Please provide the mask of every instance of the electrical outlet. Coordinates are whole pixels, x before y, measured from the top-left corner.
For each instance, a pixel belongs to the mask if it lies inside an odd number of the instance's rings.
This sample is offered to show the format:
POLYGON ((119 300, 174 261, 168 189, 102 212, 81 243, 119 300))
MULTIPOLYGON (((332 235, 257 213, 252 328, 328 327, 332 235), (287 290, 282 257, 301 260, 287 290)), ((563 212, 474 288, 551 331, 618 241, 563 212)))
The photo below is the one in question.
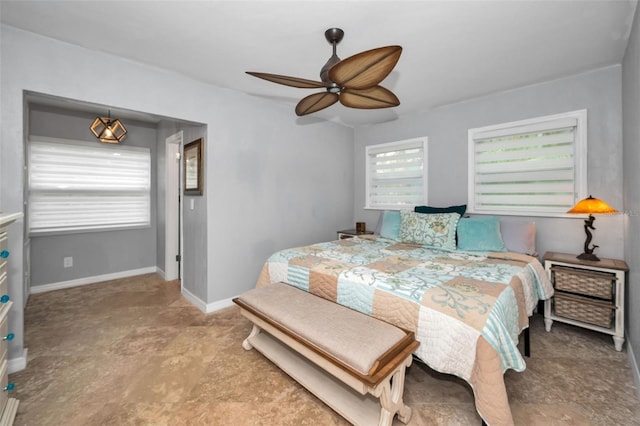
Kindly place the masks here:
POLYGON ((72 267, 73 265, 73 257, 64 257, 63 261, 64 263, 64 267, 67 268, 72 267))

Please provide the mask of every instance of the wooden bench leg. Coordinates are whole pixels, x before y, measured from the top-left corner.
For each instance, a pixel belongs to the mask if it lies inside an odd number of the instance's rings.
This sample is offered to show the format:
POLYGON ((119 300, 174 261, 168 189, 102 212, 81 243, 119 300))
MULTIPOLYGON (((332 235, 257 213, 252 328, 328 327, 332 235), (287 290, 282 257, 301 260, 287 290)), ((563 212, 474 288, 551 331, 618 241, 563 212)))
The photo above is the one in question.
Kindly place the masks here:
POLYGON ((250 333, 247 338, 243 341, 242 346, 245 350, 251 350, 253 347, 250 342, 250 339, 260 333, 261 329, 256 325, 254 324, 252 329, 250 333))
POLYGON ((396 413, 398 413, 398 419, 405 424, 409 422, 412 413, 411 408, 404 404, 403 399, 404 388, 406 368, 411 365, 412 359, 410 355, 405 362, 399 366, 395 372, 380 386, 376 388, 372 394, 380 399, 381 410, 379 426, 391 426, 396 413))

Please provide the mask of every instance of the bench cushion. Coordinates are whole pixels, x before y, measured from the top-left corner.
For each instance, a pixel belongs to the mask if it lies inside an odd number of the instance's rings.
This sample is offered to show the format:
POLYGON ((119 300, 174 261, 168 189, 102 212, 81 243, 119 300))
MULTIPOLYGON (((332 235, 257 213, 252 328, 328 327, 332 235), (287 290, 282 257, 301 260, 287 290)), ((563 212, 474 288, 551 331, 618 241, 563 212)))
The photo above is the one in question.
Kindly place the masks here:
POLYGON ((380 357, 406 336, 406 332, 392 325, 283 283, 276 283, 248 291, 237 298, 274 321, 338 359, 363 375, 367 375, 380 357))

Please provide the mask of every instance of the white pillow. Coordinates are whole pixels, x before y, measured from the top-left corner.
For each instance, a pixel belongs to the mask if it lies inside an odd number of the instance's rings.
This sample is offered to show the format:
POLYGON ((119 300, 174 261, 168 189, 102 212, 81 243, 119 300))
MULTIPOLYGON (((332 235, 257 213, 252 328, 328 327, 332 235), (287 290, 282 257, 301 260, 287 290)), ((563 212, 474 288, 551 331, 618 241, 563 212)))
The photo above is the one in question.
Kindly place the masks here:
POLYGON ((537 256, 536 245, 536 226, 535 222, 517 223, 519 222, 507 222, 501 219, 500 226, 500 231, 507 251, 525 254, 533 256, 537 256))

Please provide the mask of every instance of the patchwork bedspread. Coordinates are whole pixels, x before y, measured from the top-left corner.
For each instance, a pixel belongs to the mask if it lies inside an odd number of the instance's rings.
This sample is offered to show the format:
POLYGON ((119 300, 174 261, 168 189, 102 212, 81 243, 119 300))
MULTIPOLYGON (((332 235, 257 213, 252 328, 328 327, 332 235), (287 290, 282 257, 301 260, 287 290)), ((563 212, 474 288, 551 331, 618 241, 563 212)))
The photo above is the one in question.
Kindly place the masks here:
POLYGON ((528 326, 528 319, 540 299, 548 299, 554 290, 537 258, 513 253, 474 253, 438 250, 376 237, 362 237, 322 243, 280 251, 272 255, 265 264, 257 284, 261 286, 280 281, 414 332, 420 344, 415 354, 433 369, 458 376, 470 383, 474 391, 477 410, 488 424, 513 424, 502 373, 509 369, 523 371, 526 365, 517 347, 519 333, 528 326))

